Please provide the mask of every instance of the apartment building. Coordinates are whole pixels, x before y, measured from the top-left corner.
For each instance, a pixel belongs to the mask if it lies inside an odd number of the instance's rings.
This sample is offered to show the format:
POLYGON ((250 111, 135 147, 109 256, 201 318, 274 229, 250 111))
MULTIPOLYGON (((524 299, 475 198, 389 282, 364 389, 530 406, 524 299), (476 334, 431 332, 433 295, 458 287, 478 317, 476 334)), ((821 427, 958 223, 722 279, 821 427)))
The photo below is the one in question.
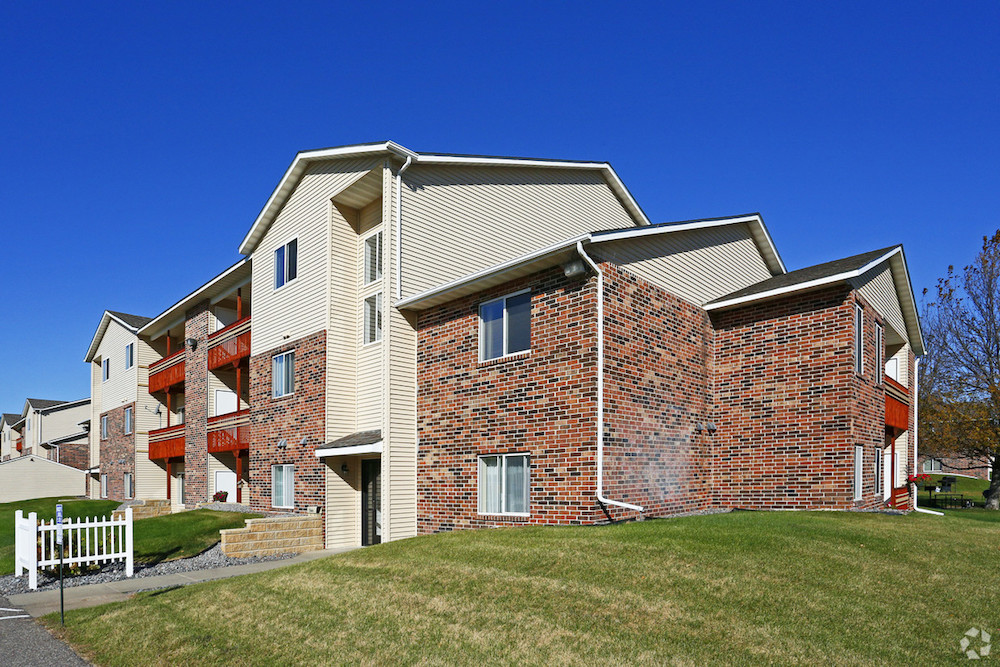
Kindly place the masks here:
POLYGON ((91 388, 89 442, 88 493, 91 497, 124 500, 135 498, 162 498, 155 467, 145 456, 148 446, 148 433, 157 422, 156 405, 147 390, 149 365, 154 359, 154 352, 138 338, 137 332, 150 318, 107 310, 102 315, 84 360, 90 367, 91 388))
POLYGON ((20 413, 3 413, 0 416, 0 462, 9 460, 22 454, 18 449, 19 441, 21 437, 20 429, 14 426, 22 421, 20 413))
POLYGON ((80 422, 86 419, 89 414, 89 398, 70 401, 28 398, 25 402, 21 413, 4 413, 0 422, 0 460, 4 461, 28 455, 34 455, 82 469, 86 467, 87 434, 80 422))
MULTIPOLYGON (((388 142, 298 153, 238 248, 246 257, 151 320, 128 322, 107 312, 101 325, 124 335, 104 349, 101 329, 87 357, 96 371, 133 337, 138 354, 137 395, 95 401, 95 420, 140 399, 150 401, 132 445, 123 447, 113 477, 135 468, 139 497, 170 498, 177 506, 206 501, 218 490, 258 510, 323 514, 327 546, 364 545, 442 530, 527 523, 582 524, 719 507, 767 509, 878 509, 911 504, 905 476, 913 470, 915 408, 911 388, 923 344, 902 248, 894 247, 788 272, 759 214, 652 225, 608 163, 418 153, 388 142)), ((102 480, 111 469, 99 451, 102 480)))

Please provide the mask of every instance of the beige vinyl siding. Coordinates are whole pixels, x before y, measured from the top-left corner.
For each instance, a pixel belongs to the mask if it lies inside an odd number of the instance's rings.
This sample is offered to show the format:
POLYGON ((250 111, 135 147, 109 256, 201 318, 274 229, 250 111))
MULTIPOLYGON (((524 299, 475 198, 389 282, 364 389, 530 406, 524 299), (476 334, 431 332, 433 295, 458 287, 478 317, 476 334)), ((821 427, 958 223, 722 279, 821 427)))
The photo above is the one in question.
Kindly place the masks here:
POLYGON ((691 303, 702 306, 707 302, 772 277, 756 245, 746 224, 738 224, 704 229, 661 234, 605 243, 594 246, 594 255, 620 265, 636 275, 691 303))
POLYGON ((330 210, 329 237, 330 255, 328 280, 329 306, 327 345, 326 436, 328 442, 356 431, 357 408, 356 391, 358 374, 357 370, 358 328, 357 282, 358 278, 354 257, 358 242, 356 230, 359 223, 357 210, 341 207, 328 202, 330 210))
MULTIPOLYGON (((386 309, 383 334, 385 405, 383 427, 382 483, 383 495, 383 534, 387 540, 397 540, 415 536, 417 531, 416 502, 416 467, 417 447, 416 424, 416 333, 414 322, 408 321, 401 312, 384 301, 386 309)), ((387 257, 394 257, 397 240, 390 225, 386 225, 385 246, 387 257)), ((395 282, 395 263, 387 260, 385 274, 387 288, 395 282)), ((395 184, 390 170, 385 171, 384 191, 391 192, 395 184)), ((383 215, 385 220, 391 219, 391 196, 385 203, 383 215)))
POLYGON ((41 416, 39 432, 40 442, 44 442, 82 432, 83 428, 78 424, 90 418, 90 404, 81 404, 81 405, 53 411, 41 416))
MULTIPOLYGON (((889 264, 886 262, 852 281, 860 294, 884 317, 887 323, 903 341, 907 340, 907 332, 901 311, 889 264)), ((887 342, 892 338, 887 335, 887 342)))
POLYGON ((585 232, 635 226, 633 220, 596 170, 578 170, 421 165, 416 163, 403 173, 402 226, 403 298, 585 232))
MULTIPOLYGON (((235 371, 223 370, 225 371, 210 371, 207 375, 207 416, 217 416, 216 399, 216 391, 221 390, 236 393, 235 388, 236 376, 235 371)), ((248 404, 244 397, 240 395, 238 397, 238 410, 247 409, 248 404)))
POLYGON ((355 300, 358 324, 355 334, 358 346, 357 361, 357 420, 356 427, 358 431, 382 428, 384 381, 383 366, 385 352, 383 348, 386 334, 385 325, 389 302, 388 260, 391 256, 386 242, 388 226, 379 224, 382 216, 382 202, 381 198, 362 209, 359 222, 362 233, 383 231, 383 279, 364 285, 364 237, 358 236, 354 252, 357 274, 358 296, 355 300), (364 338, 364 299, 382 292, 383 331, 382 341, 366 344, 364 338))
MULTIPOLYGON (((207 461, 208 480, 207 482, 209 499, 219 490, 216 485, 216 471, 225 471, 236 472, 236 459, 234 453, 230 452, 223 452, 218 454, 208 454, 207 461)), ((250 487, 244 473, 240 480, 240 487, 242 490, 242 499, 244 503, 248 503, 249 499, 250 487)), ((236 503, 236 498, 231 496, 226 502, 236 503)), ((241 457, 241 464, 245 465, 246 457, 241 457)))
MULTIPOLYGON (((115 409, 136 401, 138 358, 130 370, 125 370, 125 346, 129 343, 137 343, 137 336, 114 320, 110 320, 97 350, 96 357, 99 373, 101 369, 100 362, 104 359, 111 359, 110 379, 105 382, 98 378, 101 383, 101 402, 99 414, 115 409)), ((138 357, 138 345, 136 345, 136 357, 138 357)))
POLYGON ((361 458, 357 456, 333 457, 325 459, 326 465, 325 473, 326 481, 326 548, 353 547, 360 545, 361 537, 360 502, 361 504, 360 481, 361 458), (342 472, 342 467, 345 463, 348 467, 347 473, 342 472))
POLYGON ((291 340, 296 340, 326 328, 328 322, 327 297, 330 264, 328 240, 331 198, 377 166, 380 162, 369 158, 318 163, 309 166, 298 185, 254 251, 252 297, 254 312, 252 354, 257 355, 291 340), (274 290, 274 250, 297 238, 297 278, 279 289, 274 290))
POLYGON ((161 358, 146 340, 139 338, 137 345, 136 355, 137 367, 137 401, 135 415, 136 426, 135 439, 135 498, 140 499, 166 499, 166 477, 165 466, 150 460, 148 454, 149 431, 166 426, 166 406, 161 407, 161 415, 155 415, 159 402, 148 393, 148 365, 161 358))
POLYGON ((71 497, 85 495, 85 472, 51 461, 40 456, 23 456, 0 464, 0 503, 14 502, 36 498, 53 497, 71 497))
POLYGON ((99 358, 90 364, 91 374, 91 423, 89 435, 90 445, 90 467, 99 466, 100 416, 103 404, 100 362, 99 358))

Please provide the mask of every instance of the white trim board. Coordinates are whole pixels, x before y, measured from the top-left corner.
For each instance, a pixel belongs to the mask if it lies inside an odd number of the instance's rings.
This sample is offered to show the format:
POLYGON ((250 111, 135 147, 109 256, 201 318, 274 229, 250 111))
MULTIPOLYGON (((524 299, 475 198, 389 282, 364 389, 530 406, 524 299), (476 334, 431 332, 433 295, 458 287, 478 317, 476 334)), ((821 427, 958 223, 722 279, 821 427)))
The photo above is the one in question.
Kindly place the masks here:
POLYGON ((315 450, 316 457, 319 458, 365 454, 372 454, 376 453, 381 454, 383 451, 383 440, 375 443, 364 445, 359 445, 344 447, 332 447, 315 450))

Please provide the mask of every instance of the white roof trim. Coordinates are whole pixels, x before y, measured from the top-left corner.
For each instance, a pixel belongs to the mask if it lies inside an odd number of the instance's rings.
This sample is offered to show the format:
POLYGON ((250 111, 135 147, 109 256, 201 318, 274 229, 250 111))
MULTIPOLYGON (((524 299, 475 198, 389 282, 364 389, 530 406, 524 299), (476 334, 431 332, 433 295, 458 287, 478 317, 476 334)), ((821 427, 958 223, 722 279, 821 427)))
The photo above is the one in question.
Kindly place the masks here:
POLYGON ((38 408, 37 411, 42 415, 68 408, 83 403, 90 403, 90 397, 76 399, 78 400, 69 401, 45 408, 38 408))
MULTIPOLYGON (((169 325, 173 326, 176 322, 176 311, 179 307, 183 310, 189 305, 200 299, 203 294, 209 291, 222 280, 239 270, 251 261, 249 257, 245 257, 208 282, 187 295, 158 315, 136 332, 142 335, 154 337, 150 334, 160 334, 171 327, 162 327, 167 318, 173 318, 169 325)), ((183 311, 179 315, 182 322, 185 318, 183 311)))
POLYGON ((775 289, 704 305, 704 309, 709 311, 771 298, 775 296, 801 291, 820 286, 845 281, 863 274, 902 251, 898 247, 858 269, 826 277, 794 284, 775 289))
POLYGON ((332 447, 316 450, 315 454, 317 458, 321 458, 335 456, 342 456, 362 454, 382 453, 383 449, 383 440, 375 443, 364 445, 359 445, 344 447, 332 447))
POLYGON ((46 464, 63 467, 76 472, 87 472, 87 471, 79 469, 33 454, 29 454, 8 459, 7 461, 0 462, 0 466, 27 461, 32 462, 36 460, 46 464))
POLYGON ((96 353, 99 342, 107 328, 108 321, 112 320, 116 322, 133 334, 137 333, 138 329, 128 324, 105 309, 98 327, 93 337, 84 360, 86 362, 90 362, 96 353))
POLYGON ((436 154, 420 154, 391 141, 374 144, 346 146, 334 148, 304 151, 297 154, 263 207, 239 247, 239 252, 247 256, 255 249, 264 228, 273 218, 273 207, 291 191, 308 162, 381 153, 392 153, 421 164, 457 164, 479 166, 503 166, 599 170, 603 172, 609 186, 632 216, 641 225, 649 225, 650 221, 609 163, 605 162, 582 162, 518 158, 440 155, 436 154))

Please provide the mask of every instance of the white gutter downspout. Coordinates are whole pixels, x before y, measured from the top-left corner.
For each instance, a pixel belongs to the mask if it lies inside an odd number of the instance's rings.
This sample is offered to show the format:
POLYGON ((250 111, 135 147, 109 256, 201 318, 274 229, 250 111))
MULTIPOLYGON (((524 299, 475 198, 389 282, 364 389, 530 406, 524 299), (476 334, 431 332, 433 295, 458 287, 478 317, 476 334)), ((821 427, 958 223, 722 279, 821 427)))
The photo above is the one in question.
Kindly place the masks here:
POLYGON ((596 496, 599 502, 606 505, 613 505, 636 511, 643 512, 643 507, 609 499, 603 495, 603 472, 604 432, 604 316, 604 287, 603 273, 595 262, 588 256, 584 250, 582 241, 577 241, 577 250, 582 259, 596 272, 598 277, 597 286, 597 399, 597 467, 596 496))
MULTIPOLYGON (((914 455, 914 468, 915 474, 918 459, 919 411, 919 369, 920 357, 915 360, 913 385, 914 417, 914 445, 913 449, 914 455)), ((914 511, 922 513, 944 516, 944 513, 921 508, 917 506, 917 494, 914 492, 914 511)))
POLYGON ((396 176, 395 226, 395 255, 396 299, 397 301, 401 299, 401 203, 402 174, 410 165, 413 159, 412 155, 407 157, 404 163, 398 170, 396 176))

